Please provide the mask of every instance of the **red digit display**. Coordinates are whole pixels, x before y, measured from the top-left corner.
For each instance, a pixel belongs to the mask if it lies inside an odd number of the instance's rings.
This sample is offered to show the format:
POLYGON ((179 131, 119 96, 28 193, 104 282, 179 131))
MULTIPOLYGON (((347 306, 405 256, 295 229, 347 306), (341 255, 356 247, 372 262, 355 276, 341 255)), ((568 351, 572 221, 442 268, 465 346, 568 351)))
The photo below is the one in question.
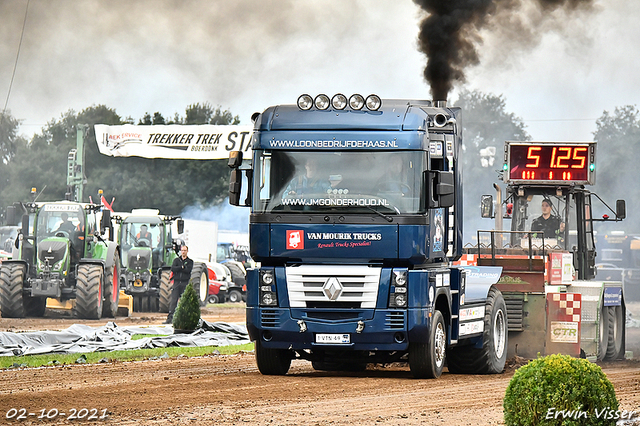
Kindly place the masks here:
POLYGON ((593 160, 595 153, 595 144, 591 143, 571 144, 549 143, 508 143, 507 172, 506 178, 511 181, 557 182, 578 183, 594 183, 593 174, 589 167, 593 160))

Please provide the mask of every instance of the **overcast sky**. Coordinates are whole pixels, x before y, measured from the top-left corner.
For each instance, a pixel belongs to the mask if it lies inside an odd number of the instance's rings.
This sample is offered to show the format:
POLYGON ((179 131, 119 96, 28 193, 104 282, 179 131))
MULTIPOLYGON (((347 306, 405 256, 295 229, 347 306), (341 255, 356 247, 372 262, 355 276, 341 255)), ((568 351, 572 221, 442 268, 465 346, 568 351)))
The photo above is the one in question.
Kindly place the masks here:
MULTIPOLYGON (((39 131, 46 122, 70 109, 78 110, 101 103, 115 109, 122 116, 138 119, 146 112, 160 112, 167 117, 183 113, 188 104, 207 102, 227 108, 248 125, 252 113, 277 103, 294 103, 299 94, 375 93, 384 98, 432 98, 422 75, 427 59, 417 49, 418 22, 425 16, 411 0, 175 0, 30 0, 25 28, 7 107, 15 118, 24 120, 20 131, 26 135, 39 131)), ((513 42, 513 34, 498 28, 481 32, 480 63, 467 71, 467 88, 504 96, 508 111, 522 118, 534 140, 591 140, 596 118, 620 105, 637 105, 640 93, 640 0, 593 0, 596 10, 567 18, 561 14, 554 15, 555 25, 538 25, 534 34, 527 35, 526 47, 513 42)), ((4 107, 12 79, 28 0, 0 0, 0 110, 4 107)), ((455 89, 449 100, 457 98, 455 89)))

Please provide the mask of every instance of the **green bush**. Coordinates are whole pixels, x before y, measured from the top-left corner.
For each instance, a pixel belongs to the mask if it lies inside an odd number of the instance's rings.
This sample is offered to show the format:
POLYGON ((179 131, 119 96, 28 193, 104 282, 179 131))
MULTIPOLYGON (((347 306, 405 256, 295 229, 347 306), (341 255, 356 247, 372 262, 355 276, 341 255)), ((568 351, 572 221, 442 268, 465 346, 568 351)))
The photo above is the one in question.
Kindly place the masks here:
POLYGON ((199 322, 201 314, 199 300, 199 298, 193 287, 191 281, 186 287, 178 303, 172 322, 174 329, 185 330, 195 330, 199 322))
POLYGON ((618 404, 613 386, 599 366, 584 359, 580 359, 565 355, 551 355, 531 361, 517 370, 507 387, 503 403, 504 411, 504 421, 507 426, 556 425, 568 426, 577 425, 615 425, 618 412, 618 404))

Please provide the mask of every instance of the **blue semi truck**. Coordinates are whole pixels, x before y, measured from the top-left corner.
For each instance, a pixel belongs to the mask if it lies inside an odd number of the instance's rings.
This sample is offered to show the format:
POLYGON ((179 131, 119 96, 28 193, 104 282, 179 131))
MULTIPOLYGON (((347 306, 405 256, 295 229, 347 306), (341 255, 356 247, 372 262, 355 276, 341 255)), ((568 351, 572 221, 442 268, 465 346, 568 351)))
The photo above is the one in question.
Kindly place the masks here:
POLYGON ((498 373, 503 370, 507 353, 507 309, 501 292, 494 286, 503 270, 499 267, 450 267, 462 252, 462 177, 458 159, 462 143, 461 111, 442 102, 414 100, 381 100, 378 96, 301 96, 296 105, 277 105, 255 115, 251 158, 243 159, 243 151, 231 152, 230 204, 250 207, 250 253, 260 266, 247 271, 247 328, 255 347, 256 361, 261 374, 285 375, 294 359, 308 359, 316 370, 355 371, 364 369, 368 363, 407 362, 414 378, 439 378, 446 363, 450 372, 473 373, 498 373))

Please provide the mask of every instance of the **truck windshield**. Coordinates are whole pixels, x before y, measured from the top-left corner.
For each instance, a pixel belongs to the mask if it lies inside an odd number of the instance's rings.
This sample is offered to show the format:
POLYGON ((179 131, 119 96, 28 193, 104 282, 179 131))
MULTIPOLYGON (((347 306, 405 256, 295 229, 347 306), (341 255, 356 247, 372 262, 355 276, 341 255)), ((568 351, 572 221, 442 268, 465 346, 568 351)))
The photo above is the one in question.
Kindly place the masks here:
POLYGON ((325 212, 332 210, 341 214, 356 213, 364 213, 372 209, 385 214, 419 213, 425 204, 421 202, 424 168, 426 161, 426 153, 421 151, 387 152, 317 152, 303 151, 297 152, 263 151, 258 153, 254 181, 254 212, 260 213, 281 212, 325 212))

